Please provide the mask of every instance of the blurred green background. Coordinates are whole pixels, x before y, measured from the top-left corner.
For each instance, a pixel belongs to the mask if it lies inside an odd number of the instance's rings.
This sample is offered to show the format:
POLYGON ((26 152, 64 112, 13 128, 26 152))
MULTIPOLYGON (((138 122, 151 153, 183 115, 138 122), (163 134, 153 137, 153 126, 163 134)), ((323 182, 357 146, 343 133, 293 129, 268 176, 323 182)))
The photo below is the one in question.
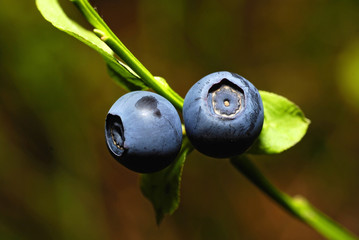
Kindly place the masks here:
MULTIPOLYGON (((40 16, 33 1, 0 1, 0 170, 0 239, 203 239, 323 239, 316 232, 290 216, 265 196, 234 169, 227 160, 208 158, 194 151, 187 160, 183 175, 181 205, 173 216, 166 218, 160 227, 156 226, 152 205, 140 194, 138 175, 124 168, 109 156, 104 139, 104 120, 108 110, 115 100, 125 93, 107 74, 104 62, 98 54, 77 40, 54 28, 40 16)), ((291 195, 302 194, 317 207, 355 233, 359 233, 359 0, 294 0, 290 1, 182 0, 141 0, 133 1, 97 0, 91 2, 122 41, 153 74, 165 77, 171 86, 184 97, 189 88, 202 77, 214 71, 226 70, 238 73, 253 82, 257 88, 281 94, 298 104, 312 122, 304 140, 292 149, 278 156, 254 156, 254 160, 267 176, 280 188, 291 195)), ((85 22, 70 2, 60 1, 71 17, 85 22)))

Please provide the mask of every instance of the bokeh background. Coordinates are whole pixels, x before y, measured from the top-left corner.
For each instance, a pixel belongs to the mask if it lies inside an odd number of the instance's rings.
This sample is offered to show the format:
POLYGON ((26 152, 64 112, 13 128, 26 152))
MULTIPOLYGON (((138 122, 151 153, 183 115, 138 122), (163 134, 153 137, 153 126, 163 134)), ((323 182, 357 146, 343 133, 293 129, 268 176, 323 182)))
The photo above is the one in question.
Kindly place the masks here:
MULTIPOLYGON (((174 215, 166 218, 160 226, 156 226, 152 205, 141 194, 139 187, 139 176, 123 167, 110 157, 104 141, 104 120, 108 110, 115 100, 125 93, 108 75, 101 56, 77 40, 54 28, 42 18, 33 1, 0 1, 0 181, 0 239, 131 239, 323 239, 314 231, 290 216, 265 196, 233 168, 226 160, 209 158, 195 152, 188 157, 183 174, 181 205, 174 215)), ((253 156, 255 164, 280 188, 291 195, 303 195, 318 208, 355 233, 359 233, 359 2, 355 0, 293 0, 289 1, 211 0, 161 0, 97 0, 92 3, 122 41, 153 74, 165 77, 171 86, 183 96, 198 79, 214 71, 227 70, 243 75, 261 89, 281 94, 298 104, 312 122, 307 134, 301 142, 285 153, 275 156, 253 156)), ((63 0, 62 4, 70 16, 85 23, 71 2, 63 0)))

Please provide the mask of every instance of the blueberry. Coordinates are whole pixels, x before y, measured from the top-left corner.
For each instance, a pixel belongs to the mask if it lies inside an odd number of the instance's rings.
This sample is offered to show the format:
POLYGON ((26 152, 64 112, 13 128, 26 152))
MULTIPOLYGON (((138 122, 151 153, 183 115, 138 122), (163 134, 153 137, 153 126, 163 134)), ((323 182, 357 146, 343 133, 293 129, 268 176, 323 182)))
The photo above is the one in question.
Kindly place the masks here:
POLYGON ((213 73, 206 76, 200 80, 190 89, 185 98, 183 109, 183 118, 187 135, 194 147, 204 154, 214 157, 223 158, 241 154, 245 152, 253 143, 260 133, 262 128, 264 117, 262 101, 258 90, 247 80, 237 74, 223 71, 213 73))
POLYGON ((155 93, 143 91, 134 91, 124 95, 115 102, 109 111, 106 118, 105 131, 107 146, 113 157, 127 168, 140 173, 148 173, 158 171, 168 166, 174 160, 180 149, 182 141, 182 132, 181 121, 177 112, 173 105, 165 98, 155 93))

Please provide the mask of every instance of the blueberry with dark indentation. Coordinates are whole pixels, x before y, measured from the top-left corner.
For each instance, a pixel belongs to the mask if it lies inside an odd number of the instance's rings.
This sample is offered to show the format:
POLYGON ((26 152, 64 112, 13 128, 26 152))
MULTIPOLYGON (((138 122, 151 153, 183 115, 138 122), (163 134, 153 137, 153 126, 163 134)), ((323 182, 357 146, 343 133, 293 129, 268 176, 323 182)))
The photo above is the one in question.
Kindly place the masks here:
POLYGON ((105 132, 107 147, 114 158, 126 167, 137 172, 146 173, 158 171, 168 166, 176 157, 180 149, 182 141, 182 130, 180 118, 174 106, 165 98, 155 93, 143 91, 135 91, 124 95, 116 101, 107 114, 105 126, 105 132))
POLYGON ((237 74, 223 71, 213 73, 206 76, 200 80, 190 89, 185 98, 183 108, 183 116, 186 132, 191 142, 197 150, 209 156, 222 158, 234 156, 244 153, 254 142, 261 132, 264 119, 264 115, 262 101, 258 90, 247 80, 237 74))

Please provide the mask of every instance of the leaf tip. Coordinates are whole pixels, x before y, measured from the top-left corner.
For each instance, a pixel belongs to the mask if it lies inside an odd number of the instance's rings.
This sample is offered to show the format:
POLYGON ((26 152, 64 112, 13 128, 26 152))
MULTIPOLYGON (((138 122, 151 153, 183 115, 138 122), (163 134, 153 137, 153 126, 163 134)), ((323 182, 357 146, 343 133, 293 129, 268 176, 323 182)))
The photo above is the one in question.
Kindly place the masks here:
POLYGON ((156 222, 157 226, 161 226, 160 225, 162 222, 164 218, 164 216, 163 212, 159 211, 156 211, 156 222))

